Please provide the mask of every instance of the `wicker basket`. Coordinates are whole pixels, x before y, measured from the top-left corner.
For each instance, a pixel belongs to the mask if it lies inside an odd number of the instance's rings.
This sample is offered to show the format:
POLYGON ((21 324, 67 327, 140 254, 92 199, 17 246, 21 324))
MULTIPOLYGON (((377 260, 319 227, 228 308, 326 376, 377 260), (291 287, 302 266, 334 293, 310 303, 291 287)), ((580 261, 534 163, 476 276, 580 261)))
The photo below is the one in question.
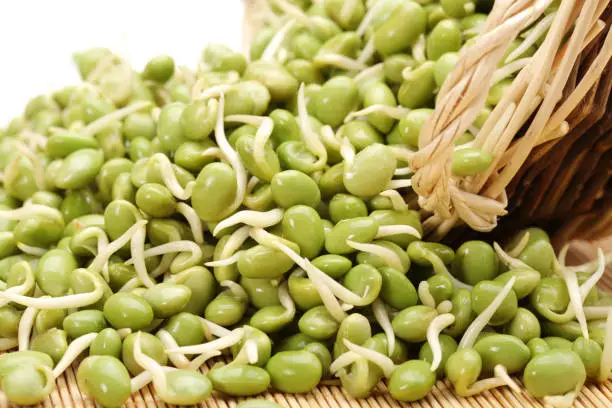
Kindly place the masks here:
MULTIPOLYGON (((612 65, 609 61, 602 69, 593 86, 567 118, 570 130, 562 137, 551 140, 536 147, 516 173, 506 190, 509 203, 509 215, 501 219, 499 227, 489 235, 488 239, 500 239, 525 226, 537 224, 554 233, 556 246, 573 239, 597 239, 612 235, 612 134, 612 101, 609 96, 612 88, 612 65)), ((601 17, 607 25, 580 54, 578 62, 573 69, 564 90, 564 96, 570 95, 598 58, 608 39, 612 20, 612 6, 608 5, 601 17)), ((452 242, 460 235, 458 230, 448 236, 452 242)), ((462 239, 475 233, 461 229, 462 239)))
POLYGON ((563 1, 551 24, 546 38, 534 56, 528 60, 476 136, 474 145, 493 154, 494 162, 487 172, 471 177, 458 177, 451 175, 449 170, 454 140, 468 128, 482 107, 489 89, 482 84, 491 83, 502 55, 512 39, 533 21, 533 14, 540 15, 545 4, 527 1, 497 1, 481 34, 475 44, 464 50, 457 66, 440 90, 437 108, 420 135, 420 149, 411 163, 414 170, 413 186, 419 197, 419 204, 431 213, 424 224, 434 238, 442 238, 455 226, 465 224, 478 231, 490 231, 496 227, 499 216, 505 215, 507 205, 513 214, 511 226, 586 213, 596 208, 595 203, 603 196, 612 164, 604 154, 601 168, 597 168, 598 160, 588 161, 596 167, 581 166, 579 157, 590 156, 592 148, 604 153, 609 147, 593 128, 595 123, 605 129, 610 121, 605 112, 610 88, 607 74, 612 46, 612 39, 609 28, 612 8, 607 1, 563 1), (568 40, 561 46, 561 39, 575 20, 575 26, 568 40), (591 176, 599 179, 584 189, 591 176))

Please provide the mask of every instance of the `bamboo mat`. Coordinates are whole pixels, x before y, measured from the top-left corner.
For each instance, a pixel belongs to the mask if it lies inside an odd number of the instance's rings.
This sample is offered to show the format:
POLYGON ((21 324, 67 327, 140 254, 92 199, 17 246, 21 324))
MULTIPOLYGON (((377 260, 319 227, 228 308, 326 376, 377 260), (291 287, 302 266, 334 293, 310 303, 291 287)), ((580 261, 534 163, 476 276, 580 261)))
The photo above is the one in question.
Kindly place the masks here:
MULTIPOLYGON (((358 400, 354 399, 338 385, 329 384, 320 386, 308 394, 267 393, 254 398, 273 400, 282 407, 291 408, 345 408, 385 408, 408 407, 433 408, 461 407, 470 408, 499 408, 542 407, 541 403, 526 393, 517 394, 504 387, 488 391, 472 398, 462 398, 455 395, 451 383, 440 380, 429 395, 421 401, 413 403, 401 403, 392 399, 386 391, 385 386, 381 383, 369 398, 358 400)), ((39 408, 61 407, 66 408, 96 407, 95 403, 80 392, 76 385, 76 365, 67 370, 56 382, 56 388, 44 403, 38 405, 39 408)), ((580 408, 612 407, 612 380, 602 384, 587 384, 573 406, 580 408)), ((607 251, 612 251, 612 237, 594 244, 581 241, 573 245, 568 255, 568 263, 584 262, 595 258, 597 245, 607 251)), ((173 407, 157 399, 152 384, 134 394, 124 407, 133 408, 173 407)), ((198 406, 212 408, 232 408, 244 398, 232 398, 218 394, 214 394, 198 406)), ((612 291, 612 269, 609 268, 599 286, 608 291, 612 291)), ((209 367, 203 367, 201 371, 206 372, 209 367)))

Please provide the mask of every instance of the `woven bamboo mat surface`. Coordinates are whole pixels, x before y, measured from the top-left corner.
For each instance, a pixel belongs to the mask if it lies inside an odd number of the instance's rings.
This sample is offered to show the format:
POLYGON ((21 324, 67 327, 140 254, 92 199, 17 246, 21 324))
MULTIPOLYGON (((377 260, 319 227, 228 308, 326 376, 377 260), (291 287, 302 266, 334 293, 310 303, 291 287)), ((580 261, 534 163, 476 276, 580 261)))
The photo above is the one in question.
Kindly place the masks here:
MULTIPOLYGON (((527 393, 517 394, 504 387, 487 391, 475 397, 463 398, 455 395, 451 384, 446 381, 439 381, 430 394, 422 400, 414 403, 403 403, 393 400, 382 382, 369 398, 357 400, 353 398, 338 385, 332 384, 321 385, 310 393, 298 394, 266 393, 255 398, 272 400, 282 407, 293 408, 345 408, 384 408, 407 407, 434 408, 460 407, 481 408, 499 408, 542 407, 542 404, 527 393)), ((36 407, 45 408, 56 407, 67 408, 96 407, 95 402, 81 393, 76 385, 76 365, 67 370, 57 381, 55 389, 45 402, 36 407)), ((573 406, 580 408, 612 407, 612 380, 602 384, 586 384, 573 406)), ((131 398, 123 407, 130 408, 174 407, 157 399, 152 384, 133 394, 131 398)), ((595 258, 595 245, 580 241, 569 251, 568 262, 583 262, 595 258)), ((218 394, 214 394, 198 406, 213 408, 234 408, 243 398, 232 398, 218 394)), ((599 285, 605 290, 612 291, 612 269, 609 268, 599 285)), ((608 251, 612 251, 612 237, 596 244, 608 251)), ((206 372, 209 367, 203 367, 201 371, 206 372)))

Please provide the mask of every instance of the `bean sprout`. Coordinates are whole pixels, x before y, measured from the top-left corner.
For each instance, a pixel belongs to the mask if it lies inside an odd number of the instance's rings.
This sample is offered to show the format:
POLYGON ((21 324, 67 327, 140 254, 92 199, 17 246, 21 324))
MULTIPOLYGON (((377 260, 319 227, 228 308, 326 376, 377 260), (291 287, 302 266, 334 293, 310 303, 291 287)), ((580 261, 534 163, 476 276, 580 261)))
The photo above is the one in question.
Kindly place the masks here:
POLYGON ((442 360, 442 350, 439 339, 439 335, 443 329, 451 325, 455 322, 455 316, 452 314, 442 314, 435 317, 431 322, 427 330, 427 341, 430 346, 433 356, 430 369, 433 373, 437 370, 442 360))
POLYGON ((491 302, 473 321, 466 330, 459 344, 459 348, 468 348, 472 347, 481 331, 486 326, 506 297, 511 291, 516 280, 516 276, 512 276, 509 280, 491 302))

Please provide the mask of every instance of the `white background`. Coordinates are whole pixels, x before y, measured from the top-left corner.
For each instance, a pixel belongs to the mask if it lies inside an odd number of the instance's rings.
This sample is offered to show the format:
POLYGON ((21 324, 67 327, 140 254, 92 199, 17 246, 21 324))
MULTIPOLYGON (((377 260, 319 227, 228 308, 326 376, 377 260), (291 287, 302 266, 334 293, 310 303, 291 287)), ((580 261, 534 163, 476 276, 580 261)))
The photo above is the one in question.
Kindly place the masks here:
POLYGON ((94 46, 104 46, 127 58, 137 70, 142 69, 149 58, 159 54, 173 55, 177 64, 194 66, 205 44, 213 42, 226 44, 236 50, 242 50, 242 0, 21 0, 0 0, 0 126, 4 127, 11 118, 21 113, 28 99, 39 94, 52 91, 64 85, 79 83, 79 78, 71 59, 72 52, 94 46))

